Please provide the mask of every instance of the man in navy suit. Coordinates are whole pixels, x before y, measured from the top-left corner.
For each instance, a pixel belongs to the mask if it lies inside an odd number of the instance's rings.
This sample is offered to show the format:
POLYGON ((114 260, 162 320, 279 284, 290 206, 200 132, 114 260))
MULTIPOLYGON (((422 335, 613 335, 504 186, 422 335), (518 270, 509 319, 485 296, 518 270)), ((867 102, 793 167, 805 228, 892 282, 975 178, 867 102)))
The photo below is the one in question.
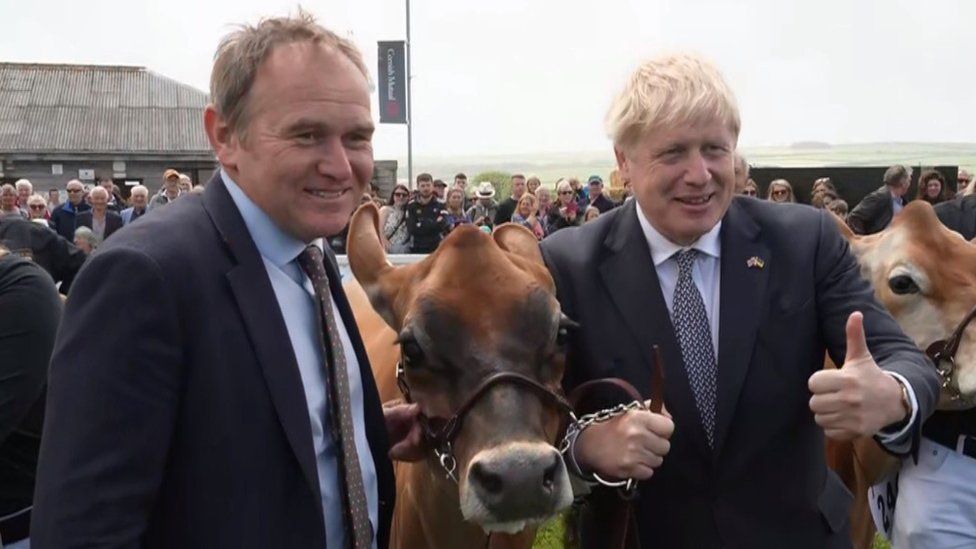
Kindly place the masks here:
POLYGON ((204 126, 221 166, 202 196, 189 196, 121 232, 96 251, 74 285, 52 362, 32 526, 32 546, 40 548, 91 547, 358 547, 386 547, 395 497, 391 457, 415 457, 420 446, 415 406, 382 409, 363 345, 341 286, 339 270, 323 239, 342 230, 372 176, 372 123, 367 71, 356 47, 301 13, 298 17, 269 19, 236 31, 221 42, 215 62, 204 126), (117 339, 91 338, 91 325, 117 339))
MULTIPOLYGON (((644 547, 849 547, 848 515, 852 496, 825 464, 824 435, 842 439, 872 434, 892 452, 909 453, 917 443, 920 425, 936 406, 940 386, 934 368, 875 299, 833 220, 808 206, 775 204, 734 196, 734 156, 740 124, 734 97, 715 67, 693 56, 671 56, 642 64, 611 108, 608 123, 621 175, 632 184, 635 198, 589 225, 559 232, 542 243, 543 254, 553 276, 563 311, 583 327, 570 342, 565 379, 567 391, 592 378, 620 377, 651 395, 652 344, 663 354, 665 413, 633 412, 586 428, 568 452, 578 473, 595 484, 588 516, 598 517, 607 495, 592 474, 641 480, 635 509, 639 536, 644 547), (822 372, 825 349, 842 369, 822 372)), ((583 547, 605 547, 607 523, 583 522, 583 547)))

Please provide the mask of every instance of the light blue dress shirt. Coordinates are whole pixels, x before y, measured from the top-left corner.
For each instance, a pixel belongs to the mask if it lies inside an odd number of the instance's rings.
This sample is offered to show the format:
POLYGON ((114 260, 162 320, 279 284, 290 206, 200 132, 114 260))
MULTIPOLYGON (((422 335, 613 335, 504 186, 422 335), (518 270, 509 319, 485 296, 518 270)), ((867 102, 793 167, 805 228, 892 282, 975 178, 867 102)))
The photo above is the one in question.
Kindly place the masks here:
MULTIPOLYGON (((327 547, 345 548, 344 515, 338 459, 341 448, 332 438, 330 430, 327 380, 319 338, 319 330, 313 285, 295 260, 307 245, 292 237, 279 228, 270 217, 253 202, 225 171, 221 170, 223 180, 262 258, 283 317, 299 369, 308 409, 325 523, 327 547)), ((333 303, 333 310, 346 358, 356 443, 369 509, 369 516, 374 532, 374 549, 378 517, 378 491, 376 471, 366 435, 360 366, 341 316, 333 303)), ((323 247, 322 239, 312 243, 323 247)), ((333 285, 341 281, 330 281, 333 285)))
MULTIPOLYGON (((718 360, 719 338, 719 316, 721 265, 720 259, 721 249, 720 236, 722 221, 689 246, 683 247, 671 242, 652 226, 638 203, 636 210, 639 222, 650 249, 652 259, 668 311, 673 317, 673 300, 678 274, 677 260, 673 257, 678 251, 691 248, 698 250, 693 269, 692 278, 702 297, 709 322, 716 361, 717 368, 723 367, 718 360)), ((907 388, 910 402, 910 419, 902 430, 894 433, 878 432, 878 440, 892 451, 904 452, 909 449, 911 441, 909 434, 911 426, 917 421, 918 405, 914 390, 904 377, 894 372, 887 372, 907 388)), ((895 212, 900 211, 900 203, 895 212)))

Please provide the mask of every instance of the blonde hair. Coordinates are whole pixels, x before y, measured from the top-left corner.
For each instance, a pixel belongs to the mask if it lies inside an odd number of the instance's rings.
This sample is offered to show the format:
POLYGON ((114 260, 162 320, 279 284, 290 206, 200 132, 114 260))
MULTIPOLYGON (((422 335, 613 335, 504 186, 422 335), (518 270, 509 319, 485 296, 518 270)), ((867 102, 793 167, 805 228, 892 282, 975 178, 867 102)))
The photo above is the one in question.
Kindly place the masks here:
POLYGON ((248 95, 253 85, 259 68, 276 47, 293 43, 306 42, 336 50, 353 63, 368 81, 369 76, 361 53, 352 41, 341 37, 319 25, 311 14, 299 9, 297 16, 260 19, 257 25, 243 25, 222 39, 217 49, 210 82, 210 97, 216 110, 224 119, 231 130, 236 132, 241 139, 245 139, 248 122, 248 95))
POLYGON ((711 118, 716 118, 725 123, 737 139, 741 126, 741 122, 736 100, 731 90, 716 67, 704 59, 689 54, 677 54, 656 58, 645 62, 633 73, 622 91, 616 96, 606 117, 606 131, 616 147, 629 147, 659 128, 711 118))
POLYGON ((787 190, 788 196, 787 202, 794 203, 796 202, 792 186, 786 179, 776 179, 771 181, 767 190, 767 200, 771 200, 776 186, 783 187, 787 190))

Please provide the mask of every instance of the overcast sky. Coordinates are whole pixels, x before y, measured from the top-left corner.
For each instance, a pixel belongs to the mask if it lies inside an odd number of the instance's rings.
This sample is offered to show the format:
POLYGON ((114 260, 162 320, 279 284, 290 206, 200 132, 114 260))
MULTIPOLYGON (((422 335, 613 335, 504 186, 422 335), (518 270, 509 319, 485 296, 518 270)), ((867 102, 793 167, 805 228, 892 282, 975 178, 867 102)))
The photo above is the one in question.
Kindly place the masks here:
MULTIPOLYGON (((743 118, 740 146, 783 145, 799 141, 843 143, 889 141, 976 142, 976 2, 965 0, 586 0, 414 0, 412 4, 414 154, 431 157, 607 150, 602 121, 611 98, 640 60, 662 52, 685 50, 703 54, 718 63, 738 97, 743 118)), ((0 61, 139 65, 206 91, 214 51, 220 37, 236 24, 296 10, 297 3, 289 0, 0 0, 0 61)), ((355 39, 376 76, 376 41, 405 38, 405 3, 394 0, 321 0, 302 4, 326 26, 355 39)), ((376 137, 376 157, 405 157, 407 135, 403 126, 381 125, 376 137)))

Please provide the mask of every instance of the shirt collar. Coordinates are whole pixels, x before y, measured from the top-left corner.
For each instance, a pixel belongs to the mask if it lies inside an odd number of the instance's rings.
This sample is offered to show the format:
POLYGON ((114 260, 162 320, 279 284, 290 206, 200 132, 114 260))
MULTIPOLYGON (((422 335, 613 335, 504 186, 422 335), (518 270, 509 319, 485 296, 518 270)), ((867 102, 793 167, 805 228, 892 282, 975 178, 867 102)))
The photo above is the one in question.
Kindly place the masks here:
POLYGON ((638 201, 635 208, 639 223, 649 246, 654 266, 657 267, 673 256, 678 251, 689 248, 697 250, 715 258, 720 258, 721 254, 720 231, 722 224, 721 220, 710 230, 689 246, 684 247, 672 242, 655 229, 646 217, 638 201))
MULTIPOLYGON (((260 254, 265 258, 280 268, 294 260, 308 246, 304 242, 286 233, 272 220, 270 216, 252 201, 222 167, 221 176, 232 199, 243 217, 246 226, 260 254)), ((313 241, 319 248, 324 250, 321 238, 313 241)))

